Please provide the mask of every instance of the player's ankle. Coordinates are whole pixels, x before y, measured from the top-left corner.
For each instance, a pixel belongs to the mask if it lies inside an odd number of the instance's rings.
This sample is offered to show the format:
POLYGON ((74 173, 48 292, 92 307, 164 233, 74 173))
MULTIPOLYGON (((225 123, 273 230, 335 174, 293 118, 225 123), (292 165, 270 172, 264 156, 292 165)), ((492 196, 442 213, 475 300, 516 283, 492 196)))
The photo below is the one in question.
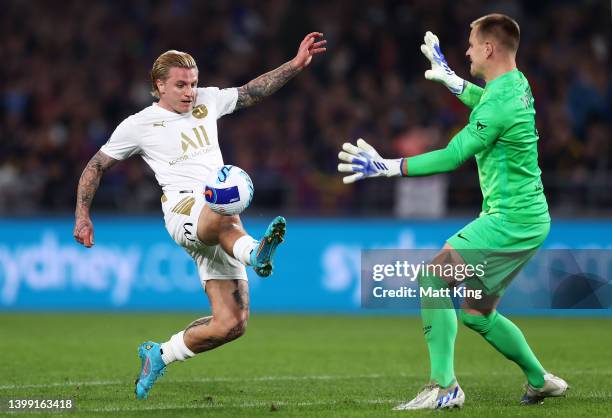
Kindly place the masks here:
POLYGON ((251 265, 251 254, 254 248, 257 246, 258 242, 249 235, 245 235, 236 240, 233 247, 233 254, 236 259, 246 266, 251 265))
POLYGON ((176 361, 183 361, 196 355, 186 346, 183 336, 185 331, 181 331, 171 337, 169 341, 161 344, 161 355, 162 359, 166 365, 176 361))

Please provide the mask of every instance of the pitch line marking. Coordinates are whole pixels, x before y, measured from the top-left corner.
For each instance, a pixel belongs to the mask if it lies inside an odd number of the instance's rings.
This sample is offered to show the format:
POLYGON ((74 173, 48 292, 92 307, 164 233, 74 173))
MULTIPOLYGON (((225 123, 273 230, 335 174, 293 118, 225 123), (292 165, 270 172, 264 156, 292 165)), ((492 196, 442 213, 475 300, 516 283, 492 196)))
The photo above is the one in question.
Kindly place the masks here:
MULTIPOLYGON (((371 379, 413 377, 419 377, 420 375, 401 374, 397 375, 369 374, 361 375, 316 375, 294 376, 281 375, 277 376, 241 377, 216 377, 184 379, 166 379, 161 382, 166 383, 189 383, 240 382, 249 381, 253 382, 264 381, 292 381, 315 380, 334 380, 371 379)), ((71 386, 96 386, 126 384, 131 383, 131 380, 102 380, 98 381, 74 381, 58 382, 43 384, 18 384, 0 385, 0 390, 28 388, 64 387, 71 386)))
MULTIPOLYGON (((296 381, 319 380, 341 380, 364 379, 401 378, 423 378, 424 374, 415 374, 401 373, 396 375, 374 374, 350 375, 315 375, 293 376, 288 375, 248 377, 210 377, 186 379, 171 379, 163 380, 161 384, 172 383, 204 383, 227 382, 242 382, 249 381, 253 382, 266 381, 296 381)), ((131 384, 133 380, 127 379, 125 380, 111 380, 75 381, 55 382, 43 384, 14 384, 0 385, 0 390, 7 390, 37 388, 67 387, 74 386, 98 386, 131 384)), ((598 370, 586 371, 578 370, 574 371, 560 370, 556 372, 561 375, 585 375, 608 376, 612 375, 611 371, 598 371, 598 370)), ((519 374, 512 372, 491 372, 490 375, 501 376, 514 376, 519 374)), ((456 374, 460 377, 477 375, 475 373, 465 372, 456 374)))
POLYGON ((134 411, 149 411, 162 410, 185 409, 209 409, 232 408, 268 408, 273 405, 277 407, 302 407, 357 404, 376 405, 400 403, 406 400, 386 399, 344 399, 342 400, 318 401, 302 401, 298 402, 280 401, 261 401, 237 403, 218 403, 194 405, 184 405, 186 404, 174 405, 146 406, 128 407, 86 408, 79 408, 79 411, 90 412, 111 412, 134 411))

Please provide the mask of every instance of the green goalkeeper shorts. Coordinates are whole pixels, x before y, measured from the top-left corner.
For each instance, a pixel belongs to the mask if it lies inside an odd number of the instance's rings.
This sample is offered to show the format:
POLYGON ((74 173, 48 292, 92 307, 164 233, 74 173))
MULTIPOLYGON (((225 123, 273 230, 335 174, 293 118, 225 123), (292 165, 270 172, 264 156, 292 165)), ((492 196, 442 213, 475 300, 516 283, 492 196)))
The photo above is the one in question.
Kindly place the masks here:
POLYGON ((474 266, 481 265, 480 275, 466 280, 466 285, 475 289, 482 289, 485 294, 501 296, 509 284, 532 257, 547 237, 550 227, 550 222, 530 224, 510 222, 491 215, 483 215, 473 221, 447 240, 448 244, 461 255, 466 264, 474 266))

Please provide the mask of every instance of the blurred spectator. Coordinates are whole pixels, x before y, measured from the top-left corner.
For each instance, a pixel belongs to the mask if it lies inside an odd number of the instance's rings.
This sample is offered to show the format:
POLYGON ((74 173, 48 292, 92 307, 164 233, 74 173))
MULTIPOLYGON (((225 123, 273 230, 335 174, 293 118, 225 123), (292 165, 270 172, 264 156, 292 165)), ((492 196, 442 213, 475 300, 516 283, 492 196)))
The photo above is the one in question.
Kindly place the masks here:
MULTIPOLYGON (((220 120, 220 141, 226 162, 240 165, 252 175, 256 190, 253 212, 272 209, 307 215, 393 214, 440 216, 445 213, 477 212, 481 197, 472 161, 451 176, 434 177, 422 185, 384 181, 371 181, 345 187, 336 172, 337 154, 342 143, 363 136, 388 158, 442 147, 467 120, 468 110, 443 88, 422 79, 427 63, 418 50, 425 30, 437 32, 450 65, 461 75, 468 77, 468 64, 464 57, 471 20, 493 11, 507 12, 517 18, 523 31, 518 64, 532 84, 536 102, 543 179, 552 211, 591 213, 611 207, 609 146, 612 102, 609 11, 603 2, 497 1, 474 0, 453 4, 439 0, 395 1, 328 1, 292 2, 282 0, 203 2, 191 0, 96 2, 69 0, 61 2, 6 0, 0 20, 0 213, 9 214, 73 210, 76 184, 84 166, 121 120, 151 103, 148 76, 153 59, 169 48, 188 51, 196 58, 200 69, 200 85, 237 86, 291 58, 299 41, 309 30, 322 30, 329 42, 329 53, 276 94, 255 107, 220 120)), ((95 200, 93 210, 158 211, 160 191, 147 165, 135 158, 106 173, 95 200)))
MULTIPOLYGON (((435 218, 444 216, 446 211, 446 193, 448 185, 447 175, 441 175, 427 177, 415 178, 410 181, 396 181, 396 190, 395 215, 399 217, 406 217, 435 218)), ((440 128, 436 127, 413 127, 407 132, 396 137, 394 141, 394 154, 409 157, 427 152, 442 146, 440 128)))

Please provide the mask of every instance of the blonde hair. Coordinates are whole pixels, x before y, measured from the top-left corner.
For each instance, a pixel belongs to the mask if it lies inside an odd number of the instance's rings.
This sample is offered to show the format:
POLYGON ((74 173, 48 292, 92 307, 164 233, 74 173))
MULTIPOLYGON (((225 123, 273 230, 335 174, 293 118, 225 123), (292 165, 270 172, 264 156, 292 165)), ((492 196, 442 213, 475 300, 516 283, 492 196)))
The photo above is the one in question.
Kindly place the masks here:
POLYGON ((169 76, 170 69, 174 67, 191 69, 192 68, 197 68, 196 62, 190 54, 175 50, 168 50, 158 57, 153 64, 151 72, 151 77, 152 89, 151 94, 156 98, 160 99, 159 90, 156 84, 157 79, 158 80, 166 81, 169 76))
POLYGON ((520 28, 517 22, 513 19, 506 15, 494 13, 482 17, 472 22, 470 27, 478 30, 479 37, 485 36, 489 36, 493 37, 510 52, 516 53, 518 49, 520 40, 520 28))

